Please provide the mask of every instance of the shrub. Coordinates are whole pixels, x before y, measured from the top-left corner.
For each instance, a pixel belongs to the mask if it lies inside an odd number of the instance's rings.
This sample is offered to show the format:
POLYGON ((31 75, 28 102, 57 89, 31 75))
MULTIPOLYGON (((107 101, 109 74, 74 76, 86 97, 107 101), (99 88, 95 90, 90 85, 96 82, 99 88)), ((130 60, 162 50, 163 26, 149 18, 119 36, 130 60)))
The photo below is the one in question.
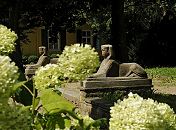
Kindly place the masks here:
POLYGON ((18 68, 16 67, 14 62, 11 62, 11 60, 8 56, 4 56, 9 54, 14 50, 15 46, 14 47, 16 38, 17 40, 17 35, 12 31, 6 27, 2 25, 0 25, 0 73, 0 111, 0 130, 17 130, 21 129, 30 130, 31 128, 31 122, 32 122, 30 114, 29 109, 26 109, 20 105, 17 105, 14 101, 10 102, 10 97, 12 94, 12 93, 21 83, 18 82, 19 73, 18 72, 18 68))
POLYGON ((63 52, 59 57, 58 62, 59 67, 62 71, 64 75, 64 77, 68 78, 69 81, 76 81, 85 79, 85 78, 91 74, 96 71, 96 70, 99 65, 99 59, 98 54, 99 53, 95 52, 95 49, 88 45, 83 46, 79 44, 73 44, 75 45, 67 46, 66 46, 63 52))
POLYGON ((120 130, 118 129, 125 130, 156 130, 160 129, 165 130, 175 130, 176 128, 176 115, 175 115, 173 110, 169 107, 169 105, 163 103, 159 103, 151 99, 144 99, 136 94, 129 93, 128 98, 123 100, 124 101, 119 101, 112 107, 111 108, 110 112, 111 116, 110 121, 110 130, 120 130))
POLYGON ((34 77, 34 83, 37 89, 52 88, 60 87, 62 83, 66 82, 67 80, 70 81, 75 81, 82 80, 95 71, 99 64, 98 54, 89 46, 87 45, 84 47, 77 44, 70 46, 66 46, 63 52, 60 56, 58 60, 59 60, 58 64, 49 64, 44 67, 40 67, 36 72, 35 76, 34 77))
POLYGON ((17 130, 21 129, 30 130, 31 128, 31 123, 32 121, 31 116, 29 110, 25 109, 24 110, 22 106, 18 106, 16 103, 12 102, 9 102, 9 99, 14 89, 18 82, 17 80, 19 76, 18 69, 15 65, 15 63, 10 61, 12 60, 7 56, 0 56, 0 96, 0 111, 1 109, 0 116, 0 129, 7 130, 17 130))
POLYGON ((22 55, 22 63, 24 64, 28 64, 28 56, 24 55, 22 55))
POLYGON ((55 53, 51 54, 49 57, 52 59, 53 58, 59 58, 58 55, 59 54, 53 54, 55 53))
POLYGON ((36 55, 32 55, 28 57, 28 63, 32 64, 37 63, 38 59, 38 57, 36 55))
POLYGON ((18 68, 16 67, 14 62, 11 62, 11 59, 7 56, 0 56, 0 73, 1 71, 0 76, 0 95, 1 99, 0 100, 2 99, 2 96, 9 98, 10 93, 12 90, 12 88, 17 81, 17 80, 19 76, 18 72, 18 68))
POLYGON ((17 38, 17 36, 14 31, 12 31, 5 26, 0 24, 0 55, 7 55, 11 53, 13 50, 14 52, 15 46, 15 42, 17 38))
POLYGON ((31 113, 27 108, 20 106, 14 105, 16 106, 11 106, 7 104, 0 104, 0 111, 1 109, 0 115, 1 119, 0 117, 0 130, 31 130, 31 126, 32 122, 31 113))
POLYGON ((34 80, 34 83, 37 89, 42 90, 42 89, 53 88, 60 86, 63 80, 61 79, 63 79, 63 75, 60 70, 58 66, 59 65, 53 64, 48 64, 45 66, 43 66, 39 68, 36 72, 34 78, 33 76, 34 80))

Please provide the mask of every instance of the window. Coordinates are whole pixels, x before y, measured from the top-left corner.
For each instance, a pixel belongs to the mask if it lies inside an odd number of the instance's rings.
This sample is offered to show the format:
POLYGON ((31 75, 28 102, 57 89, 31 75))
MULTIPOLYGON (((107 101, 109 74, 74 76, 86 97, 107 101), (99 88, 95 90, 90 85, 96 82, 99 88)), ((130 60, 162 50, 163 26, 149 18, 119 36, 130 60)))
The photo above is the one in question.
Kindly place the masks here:
POLYGON ((82 30, 82 40, 81 38, 82 42, 82 43, 87 44, 92 44, 91 31, 89 30, 82 30))
POLYGON ((61 42, 61 37, 60 32, 57 32, 52 29, 52 28, 51 26, 47 33, 48 35, 48 42, 47 40, 48 44, 48 49, 51 50, 60 50, 61 42))

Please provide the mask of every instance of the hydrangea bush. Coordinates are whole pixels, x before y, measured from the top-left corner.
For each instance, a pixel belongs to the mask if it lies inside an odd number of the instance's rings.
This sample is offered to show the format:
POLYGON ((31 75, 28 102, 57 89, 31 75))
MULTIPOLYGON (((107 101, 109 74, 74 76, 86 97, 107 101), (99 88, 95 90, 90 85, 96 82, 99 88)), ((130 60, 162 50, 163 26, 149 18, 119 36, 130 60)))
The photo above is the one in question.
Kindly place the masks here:
POLYGON ((159 103, 151 99, 144 99, 136 94, 129 93, 128 98, 123 100, 124 101, 118 101, 112 108, 111 106, 110 115, 111 115, 110 122, 110 130, 176 130, 176 116, 170 106, 164 103, 159 103))
POLYGON ((59 67, 62 71, 65 77, 69 79, 69 81, 76 81, 85 79, 85 78, 91 74, 96 71, 96 70, 99 65, 99 59, 98 54, 93 47, 92 49, 90 45, 85 45, 85 46, 78 44, 73 44, 75 45, 67 46, 66 46, 63 52, 59 57, 58 62, 59 67))
POLYGON ((0 55, 7 55, 13 51, 14 51, 15 47, 15 41, 17 40, 17 36, 14 31, 12 31, 5 26, 0 24, 0 55))
POLYGON ((1 97, 3 96, 8 98, 10 94, 10 93, 12 90, 12 88, 15 84, 16 83, 19 76, 18 71, 18 67, 16 67, 14 62, 11 62, 11 59, 7 56, 0 56, 0 73, 1 71, 0 76, 0 93, 1 97))
POLYGON ((19 74, 18 72, 18 68, 16 67, 14 62, 11 62, 11 60, 7 55, 13 51, 14 50, 15 40, 17 39, 17 35, 12 31, 6 27, 2 25, 0 25, 0 130, 17 130, 21 129, 30 130, 32 121, 31 118, 30 113, 27 109, 23 109, 23 107, 18 105, 14 102, 9 103, 10 95, 11 97, 11 92, 13 92, 14 87, 17 85, 18 81, 19 74))
POLYGON ((0 116, 0 130, 31 130, 32 118, 31 118, 29 109, 27 109, 21 106, 16 106, 18 105, 13 106, 13 107, 8 104, 1 104, 0 102, 0 111, 1 109, 0 116))
POLYGON ((34 78, 33 76, 35 87, 39 90, 50 88, 55 88, 61 85, 63 80, 61 79, 63 79, 63 75, 60 70, 58 66, 59 65, 53 64, 48 64, 45 66, 43 66, 39 68, 36 72, 34 78))

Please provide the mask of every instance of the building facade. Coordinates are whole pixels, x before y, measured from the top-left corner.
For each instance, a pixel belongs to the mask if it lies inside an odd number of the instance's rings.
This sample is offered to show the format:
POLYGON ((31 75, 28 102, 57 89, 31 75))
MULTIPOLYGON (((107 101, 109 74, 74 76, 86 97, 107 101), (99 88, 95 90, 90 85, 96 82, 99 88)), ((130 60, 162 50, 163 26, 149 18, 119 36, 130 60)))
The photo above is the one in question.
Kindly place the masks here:
POLYGON ((46 46, 47 48, 48 53, 61 53, 66 45, 71 45, 77 43, 84 44, 88 44, 94 47, 98 50, 100 45, 98 41, 96 33, 92 30, 90 26, 86 24, 84 24, 76 29, 74 32, 69 32, 63 27, 59 27, 56 29, 52 27, 52 26, 48 28, 42 27, 38 27, 31 29, 30 33, 27 34, 29 41, 30 42, 26 44, 26 43, 21 44, 21 48, 23 56, 24 55, 39 55, 38 51, 38 47, 41 46, 46 46))

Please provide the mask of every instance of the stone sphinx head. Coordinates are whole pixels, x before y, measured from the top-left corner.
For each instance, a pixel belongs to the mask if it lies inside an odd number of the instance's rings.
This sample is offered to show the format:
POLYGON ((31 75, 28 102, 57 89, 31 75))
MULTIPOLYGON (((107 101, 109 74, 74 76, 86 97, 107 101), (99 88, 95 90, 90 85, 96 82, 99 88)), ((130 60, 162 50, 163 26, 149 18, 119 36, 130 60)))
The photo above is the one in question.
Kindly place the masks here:
POLYGON ((112 55, 112 45, 108 44, 104 44, 106 45, 101 45, 102 56, 105 58, 110 58, 112 55))
POLYGON ((46 53, 46 47, 44 46, 40 46, 39 49, 39 55, 45 55, 46 53))

